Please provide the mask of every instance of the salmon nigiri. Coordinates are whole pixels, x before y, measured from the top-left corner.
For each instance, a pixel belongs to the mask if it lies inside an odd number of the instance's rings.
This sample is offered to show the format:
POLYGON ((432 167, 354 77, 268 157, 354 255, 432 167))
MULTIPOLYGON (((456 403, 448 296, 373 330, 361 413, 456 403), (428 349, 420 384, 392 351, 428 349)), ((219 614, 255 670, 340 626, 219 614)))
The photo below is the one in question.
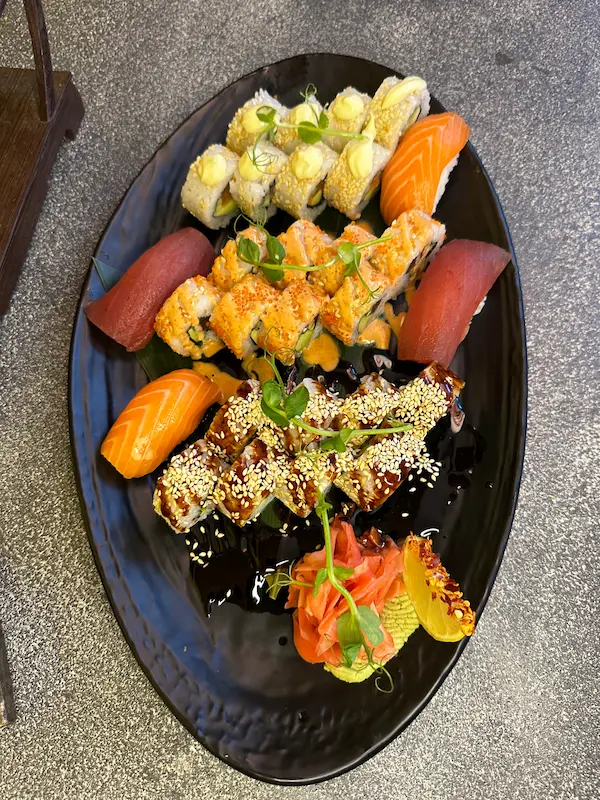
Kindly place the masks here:
POLYGON ((398 359, 425 363, 439 360, 445 367, 450 364, 459 345, 468 331, 471 320, 479 305, 511 258, 510 253, 493 244, 468 240, 453 240, 442 248, 431 263, 412 299, 398 337, 398 359))
POLYGON ((456 164, 460 152, 468 141, 470 130, 465 121, 456 113, 446 112, 441 114, 430 115, 415 123, 404 136, 383 173, 380 202, 381 212, 388 226, 403 212, 416 208, 432 216, 445 189, 450 172, 456 164))
POLYGON ((101 447, 101 454, 126 478, 134 478, 149 474, 163 462, 172 450, 195 430, 207 409, 214 403, 222 400, 222 393, 215 383, 189 369, 180 369, 167 374, 149 383, 139 391, 120 414, 107 435, 101 447))

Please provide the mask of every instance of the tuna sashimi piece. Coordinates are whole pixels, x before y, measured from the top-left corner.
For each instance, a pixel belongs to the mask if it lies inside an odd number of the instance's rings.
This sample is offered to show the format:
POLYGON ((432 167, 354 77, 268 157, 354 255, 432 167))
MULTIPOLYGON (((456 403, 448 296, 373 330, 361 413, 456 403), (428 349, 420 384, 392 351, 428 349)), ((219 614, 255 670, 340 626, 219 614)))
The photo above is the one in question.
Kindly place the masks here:
POLYGON ((405 134, 383 173, 380 201, 381 212, 388 226, 402 213, 414 209, 418 209, 432 216, 443 193, 450 173, 457 161, 459 153, 468 141, 470 129, 460 116, 451 111, 440 114, 430 115, 418 121, 405 134))
POLYGON ((141 255, 126 272, 116 285, 102 297, 89 303, 85 310, 88 319, 110 337, 131 351, 139 350, 148 344, 154 333, 154 320, 162 305, 178 286, 191 277, 198 275, 207 275, 216 256, 210 241, 199 231, 193 228, 185 228, 163 238, 141 255))
POLYGON ((149 383, 139 391, 120 414, 107 435, 101 447, 101 454, 126 478, 140 477, 153 471, 166 459, 173 449, 195 430, 207 409, 214 403, 222 399, 222 392, 213 382, 191 370, 181 368, 149 383))
POLYGON ((468 240, 453 240, 442 248, 427 270, 412 300, 399 334, 398 349, 398 359, 425 363, 437 361, 446 366, 450 364, 460 343, 466 334, 475 311, 511 258, 510 253, 492 244, 468 240))

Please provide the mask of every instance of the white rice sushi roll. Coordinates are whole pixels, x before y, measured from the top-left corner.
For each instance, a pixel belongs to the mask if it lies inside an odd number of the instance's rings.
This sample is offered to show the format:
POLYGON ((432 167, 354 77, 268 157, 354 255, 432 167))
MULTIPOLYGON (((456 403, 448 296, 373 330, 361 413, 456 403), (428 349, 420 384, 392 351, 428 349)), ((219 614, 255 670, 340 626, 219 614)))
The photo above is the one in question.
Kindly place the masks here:
POLYGON ((277 210, 272 201, 272 193, 276 177, 284 167, 288 157, 272 144, 259 142, 255 147, 251 147, 241 156, 230 184, 230 191, 233 198, 243 213, 252 220, 264 224, 277 210))
POLYGON ((375 133, 374 121, 372 117, 363 132, 365 139, 349 141, 327 177, 324 188, 324 195, 328 203, 351 219, 358 219, 365 207, 379 188, 383 170, 393 154, 373 141, 375 133))
POLYGON ((210 146, 190 167, 181 195, 183 206, 195 217, 208 227, 215 230, 226 226, 238 212, 238 208, 229 191, 229 184, 234 174, 239 160, 237 155, 220 144, 210 146))
MULTIPOLYGON (((286 124, 299 125, 304 122, 310 122, 317 126, 320 115, 323 110, 322 106, 314 96, 309 96, 304 102, 296 106, 290 110, 283 120, 286 124)), ((302 142, 297 129, 279 127, 275 135, 274 144, 289 156, 302 142)))
MULTIPOLYGON (((352 87, 348 87, 337 95, 326 111, 328 119, 328 127, 337 130, 352 134, 360 133, 367 119, 371 100, 370 95, 360 92, 352 87)), ((348 138, 343 136, 325 135, 322 140, 336 152, 341 153, 348 142, 348 138)))
POLYGON ((245 103, 236 113, 228 128, 226 146, 231 150, 241 156, 248 147, 252 146, 265 131, 268 125, 257 117, 257 112, 262 106, 274 109, 281 120, 286 116, 288 109, 266 91, 261 88, 255 96, 245 103))
POLYGON ((310 145, 303 143, 296 148, 277 177, 273 194, 273 203, 296 218, 314 221, 327 205, 323 193, 325 181, 338 157, 337 153, 321 142, 310 145))
POLYGON ((395 150, 401 137, 415 121, 429 113, 430 97, 426 82, 421 77, 411 76, 402 80, 396 77, 388 77, 382 83, 373 98, 370 108, 370 113, 374 116, 376 130, 375 141, 383 147, 391 151, 395 150))
POLYGON ((154 325, 156 333, 176 353, 197 360, 203 357, 211 357, 224 346, 221 340, 208 326, 208 319, 222 296, 220 291, 203 276, 199 275, 187 280, 177 288, 165 302, 156 317, 154 325))

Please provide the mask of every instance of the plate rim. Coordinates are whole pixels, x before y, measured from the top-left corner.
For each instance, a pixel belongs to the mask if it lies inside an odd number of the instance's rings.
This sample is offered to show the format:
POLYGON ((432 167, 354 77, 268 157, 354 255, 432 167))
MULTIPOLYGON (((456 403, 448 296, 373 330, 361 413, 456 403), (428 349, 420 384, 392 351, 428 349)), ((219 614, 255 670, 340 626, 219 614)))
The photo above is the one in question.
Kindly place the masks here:
MULTIPOLYGON (((202 108, 225 93, 238 82, 256 75, 264 70, 301 58, 326 57, 349 59, 382 68, 403 78, 402 73, 387 65, 354 55, 321 51, 298 53, 261 66, 235 78, 193 110, 164 138, 128 185, 109 217, 95 245, 76 305, 70 339, 67 392, 70 448, 79 502, 90 548, 105 592, 122 633, 139 666, 155 691, 169 710, 199 743, 222 763, 249 777, 271 785, 288 786, 312 785, 338 777, 356 768, 380 752, 398 737, 426 707, 454 668, 469 642, 468 636, 462 640, 439 676, 419 703, 386 737, 341 768, 306 779, 280 778, 230 762, 200 737, 194 725, 181 714, 155 680, 128 632, 125 622, 116 604, 98 551, 82 489, 82 479, 74 433, 74 394, 75 348, 80 326, 86 320, 82 310, 83 297, 89 286, 94 270, 92 258, 97 257, 108 230, 136 183, 171 138, 202 108)), ((519 443, 511 506, 498 552, 479 606, 478 616, 481 618, 495 584, 512 529, 521 487, 526 446, 528 414, 528 384, 529 372, 524 302, 519 268, 510 230, 496 189, 473 144, 469 141, 466 146, 472 153, 487 182, 496 211, 502 223, 514 269, 514 282, 518 297, 521 355, 523 364, 522 383, 522 408, 518 422, 520 426, 519 443)))

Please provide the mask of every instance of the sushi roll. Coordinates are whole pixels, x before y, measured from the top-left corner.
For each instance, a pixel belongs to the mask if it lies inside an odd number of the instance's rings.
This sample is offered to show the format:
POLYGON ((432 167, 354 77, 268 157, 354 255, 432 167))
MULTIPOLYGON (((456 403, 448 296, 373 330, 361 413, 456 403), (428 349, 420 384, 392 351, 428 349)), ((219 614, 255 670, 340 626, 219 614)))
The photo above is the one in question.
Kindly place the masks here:
POLYGON ((404 136, 384 172, 380 202, 382 215, 389 226, 401 213, 415 208, 432 216, 445 189, 451 171, 457 163, 459 154, 468 141, 470 128, 459 115, 451 112, 427 116, 412 125, 404 136))
POLYGON ((424 437, 427 433, 450 408, 464 387, 464 381, 438 362, 433 361, 421 371, 417 377, 406 385, 398 389, 397 400, 393 409, 393 417, 402 422, 413 424, 413 431, 424 437))
MULTIPOLYGON (((340 407, 340 402, 337 396, 333 394, 319 381, 305 377, 302 383, 309 392, 308 404, 299 418, 313 427, 323 429, 330 429, 334 420, 338 415, 340 407)), ((292 421, 288 427, 282 430, 280 438, 281 446, 287 453, 294 454, 306 449, 312 449, 312 445, 320 440, 320 436, 297 425, 292 421)))
POLYGON ((411 76, 402 80, 396 77, 389 77, 384 80, 374 95, 370 108, 370 113, 374 116, 376 131, 375 141, 383 147, 391 151, 395 150, 401 137, 420 117, 424 117, 429 113, 430 97, 426 82, 421 77, 411 76))
POLYGON ((327 202, 322 195, 326 178, 338 157, 336 152, 321 142, 313 144, 302 144, 298 145, 277 177, 273 194, 273 203, 294 217, 314 221, 325 208, 327 202))
POLYGON ((268 308, 274 305, 278 297, 278 290, 261 276, 249 274, 236 284, 222 298, 214 309, 209 321, 210 327, 223 341, 228 348, 241 360, 252 354, 256 349, 256 342, 262 319, 268 308))
POLYGON ((153 499, 154 510, 177 532, 185 532, 215 509, 212 495, 220 475, 228 467, 221 450, 208 444, 204 440, 199 440, 171 459, 170 463, 157 482, 153 499))
POLYGON ((173 350, 180 355, 198 359, 213 355, 224 346, 221 340, 207 325, 210 316, 221 297, 221 292, 203 276, 198 276, 189 279, 179 286, 165 302, 156 317, 154 326, 157 334, 173 350))
POLYGON ((255 439, 246 447, 228 470, 222 474, 215 488, 214 496, 218 509, 236 524, 241 527, 255 519, 264 509, 273 498, 276 485, 281 473, 283 457, 259 439, 255 439))
POLYGON ((277 237, 286 251, 286 255, 282 263, 284 270, 284 277, 275 284, 280 288, 284 288, 292 282, 297 280, 304 281, 309 273, 296 269, 285 269, 285 264, 310 265, 325 263, 332 258, 335 254, 331 247, 332 238, 310 220, 298 220, 277 237))
POLYGON ((319 493, 326 494, 339 474, 342 454, 330 452, 317 451, 313 453, 302 453, 296 456, 285 459, 281 464, 281 471, 274 492, 275 497, 281 501, 290 511, 300 517, 305 518, 315 509, 319 498, 319 493))
POLYGON ((229 190, 229 185, 238 164, 238 156, 220 144, 210 146, 190 167, 181 195, 183 207, 210 229, 216 230, 226 226, 238 212, 238 207, 229 190))
MULTIPOLYGON (((304 102, 296 106, 289 111, 283 119, 284 122, 294 125, 299 125, 304 122, 310 122, 317 125, 320 115, 323 110, 322 106, 314 96, 309 96, 304 102)), ((296 129, 279 127, 274 138, 274 144, 289 156, 302 142, 296 129)))
POLYGON ((277 116, 282 119, 287 115, 288 109, 266 91, 261 88, 255 96, 246 102, 236 113, 228 128, 226 140, 226 147, 241 156, 248 148, 255 144, 259 138, 269 126, 257 118, 257 111, 262 107, 272 108, 277 112, 277 116))
POLYGON ((320 313, 320 319, 326 329, 346 345, 351 345, 355 343, 359 334, 365 329, 369 322, 381 313, 384 304, 389 299, 391 283, 387 277, 373 268, 366 259, 362 259, 359 266, 361 277, 356 273, 344 278, 342 285, 331 299, 326 301, 320 313))
POLYGON ((349 141, 326 179, 324 189, 324 195, 328 203, 351 219, 358 219, 365 207, 379 188, 383 171, 393 153, 374 142, 375 128, 372 116, 363 133, 366 139, 349 141))
MULTIPOLYGON (((348 87, 337 95, 327 110, 328 124, 329 128, 347 133, 354 134, 360 133, 367 119, 371 99, 369 95, 361 92, 352 87, 348 87)), ((338 153, 342 152, 348 142, 348 138, 341 136, 326 136, 322 139, 328 146, 338 153)))
POLYGON ((240 158, 236 169, 230 184, 230 191, 233 198, 243 213, 252 220, 264 224, 277 210, 272 201, 272 193, 276 177, 286 164, 287 157, 282 151, 270 144, 261 142, 255 147, 248 148, 240 158))
MULTIPOLYGON (((308 280, 330 297, 334 296, 343 283, 346 264, 340 259, 324 269, 308 273, 308 280)), ((355 223, 350 223, 336 240, 332 242, 329 250, 331 255, 313 263, 326 263, 331 257, 336 255, 338 247, 345 242, 361 245, 375 238, 369 231, 355 223)), ((362 256, 368 259, 372 252, 372 248, 363 248, 362 256)))
POLYGON ((269 424, 269 419, 262 413, 261 404, 262 395, 260 383, 256 380, 246 380, 238 388, 236 394, 224 403, 216 413, 205 435, 205 440, 209 444, 220 448, 226 458, 234 460, 261 429, 269 424))
POLYGON ((238 233, 235 240, 228 240, 220 254, 214 261, 211 272, 211 280, 220 291, 224 293, 228 291, 246 275, 254 270, 253 265, 244 261, 239 257, 237 248, 240 237, 246 237, 258 245, 260 252, 260 260, 267 258, 266 234, 262 229, 252 226, 238 233))
MULTIPOLYGON (((378 427, 389 416, 394 413, 400 401, 400 390, 377 373, 364 376, 359 387, 351 394, 346 396, 341 402, 338 413, 332 424, 333 429, 349 428, 358 429, 369 429, 378 427)), ((354 447, 359 446, 366 440, 362 437, 356 437, 351 441, 354 447)))
POLYGON ((376 245, 370 259, 371 264, 386 275, 392 281, 394 298, 404 291, 412 291, 428 264, 443 244, 445 236, 445 226, 418 209, 402 213, 384 232, 383 237, 390 236, 389 240, 376 245))
POLYGON ((274 304, 264 312, 257 342, 260 347, 269 350, 283 364, 292 365, 296 358, 314 337, 319 334, 322 328, 318 320, 318 315, 325 299, 323 295, 306 281, 294 280, 280 293, 274 304))

